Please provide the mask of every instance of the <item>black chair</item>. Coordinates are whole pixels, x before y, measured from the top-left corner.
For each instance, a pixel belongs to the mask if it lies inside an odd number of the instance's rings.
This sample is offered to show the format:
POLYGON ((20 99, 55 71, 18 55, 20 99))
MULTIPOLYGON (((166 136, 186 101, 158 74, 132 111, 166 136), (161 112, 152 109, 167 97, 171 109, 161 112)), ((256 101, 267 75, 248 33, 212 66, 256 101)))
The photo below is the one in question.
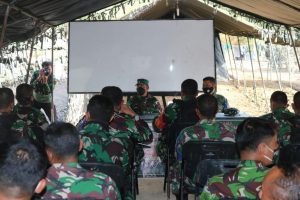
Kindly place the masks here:
MULTIPOLYGON (((180 181, 180 199, 183 199, 184 183, 184 177, 188 177, 193 181, 197 166, 199 162, 208 159, 237 159, 238 156, 235 143, 231 142, 221 141, 211 141, 205 140, 203 141, 190 141, 184 144, 183 147, 182 157, 180 181)), ((185 188, 185 191, 189 194, 196 194, 196 190, 189 188, 185 188)))
POLYGON ((202 192, 204 187, 207 182, 208 179, 214 176, 219 174, 223 174, 232 170, 236 168, 240 161, 241 160, 223 159, 205 159, 207 160, 202 160, 198 163, 194 176, 194 181, 196 186, 195 197, 196 198, 202 192))
POLYGON ((108 175, 109 176, 114 180, 121 194, 123 200, 125 196, 125 183, 126 177, 124 173, 123 169, 121 166, 109 163, 97 162, 81 162, 80 165, 84 168, 88 170, 99 172, 101 172, 108 175))

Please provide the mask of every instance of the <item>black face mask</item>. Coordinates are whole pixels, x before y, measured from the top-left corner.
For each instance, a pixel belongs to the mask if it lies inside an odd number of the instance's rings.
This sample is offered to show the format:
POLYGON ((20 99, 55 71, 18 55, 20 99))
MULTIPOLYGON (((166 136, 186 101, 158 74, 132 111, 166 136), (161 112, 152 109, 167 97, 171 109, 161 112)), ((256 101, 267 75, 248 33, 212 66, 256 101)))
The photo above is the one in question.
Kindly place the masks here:
POLYGON ((141 87, 139 87, 137 88, 137 92, 139 95, 143 95, 145 93, 145 89, 141 87))
POLYGON ((214 88, 212 87, 204 87, 206 88, 202 88, 203 92, 206 94, 213 94, 214 92, 214 88))

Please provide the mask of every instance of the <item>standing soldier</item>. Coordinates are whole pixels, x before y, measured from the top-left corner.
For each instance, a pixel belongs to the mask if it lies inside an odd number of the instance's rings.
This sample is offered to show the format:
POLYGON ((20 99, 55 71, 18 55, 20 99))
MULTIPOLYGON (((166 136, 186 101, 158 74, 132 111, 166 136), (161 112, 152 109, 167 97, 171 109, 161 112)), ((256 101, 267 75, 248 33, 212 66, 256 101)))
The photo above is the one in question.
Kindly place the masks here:
POLYGON ((127 103, 133 110, 133 111, 139 115, 149 114, 153 114, 160 113, 162 109, 161 108, 160 104, 156 98, 149 94, 149 81, 146 79, 138 79, 137 82, 136 87, 137 91, 137 95, 133 96, 129 99, 127 103))

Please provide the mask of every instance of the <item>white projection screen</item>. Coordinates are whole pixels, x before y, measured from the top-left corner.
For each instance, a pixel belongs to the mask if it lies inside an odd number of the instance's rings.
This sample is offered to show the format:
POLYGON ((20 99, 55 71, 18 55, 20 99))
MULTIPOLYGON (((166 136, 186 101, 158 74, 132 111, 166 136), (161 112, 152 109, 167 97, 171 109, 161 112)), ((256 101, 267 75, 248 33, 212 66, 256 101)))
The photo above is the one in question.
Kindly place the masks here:
POLYGON ((103 87, 112 85, 120 87, 125 92, 132 92, 136 90, 135 86, 137 78, 142 78, 149 79, 150 92, 171 92, 180 91, 180 86, 182 81, 188 78, 195 79, 201 88, 202 79, 206 76, 211 76, 215 77, 214 37, 213 20, 158 20, 156 21, 114 21, 92 22, 70 22, 69 39, 69 66, 68 93, 87 93, 100 92, 103 87))

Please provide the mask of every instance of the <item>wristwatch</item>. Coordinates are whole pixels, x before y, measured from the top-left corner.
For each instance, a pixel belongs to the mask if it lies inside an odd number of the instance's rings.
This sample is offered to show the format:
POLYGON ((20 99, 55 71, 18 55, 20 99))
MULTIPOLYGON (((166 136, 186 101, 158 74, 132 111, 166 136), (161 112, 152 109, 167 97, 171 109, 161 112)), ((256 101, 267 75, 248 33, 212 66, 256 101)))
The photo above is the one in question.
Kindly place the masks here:
POLYGON ((140 116, 139 115, 135 115, 134 117, 135 121, 136 121, 140 120, 140 116))

